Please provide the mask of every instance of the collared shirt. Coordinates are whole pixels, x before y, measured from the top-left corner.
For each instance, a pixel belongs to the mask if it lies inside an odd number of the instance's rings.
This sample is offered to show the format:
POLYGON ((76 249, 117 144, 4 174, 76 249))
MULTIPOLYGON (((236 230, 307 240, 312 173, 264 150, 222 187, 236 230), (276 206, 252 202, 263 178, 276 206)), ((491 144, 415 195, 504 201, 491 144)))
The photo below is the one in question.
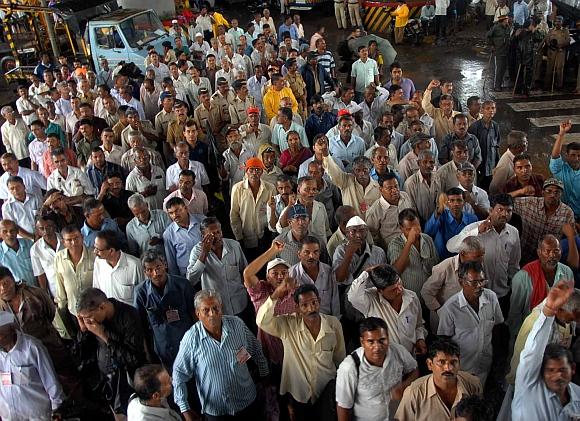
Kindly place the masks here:
POLYGON ((388 202, 381 196, 379 200, 374 202, 367 211, 366 216, 366 222, 370 232, 373 237, 374 243, 386 249, 390 241, 401 233, 397 217, 402 210, 413 207, 407 192, 401 191, 399 201, 397 205, 393 205, 388 202))
MULTIPOLYGON (((427 278, 430 276, 433 266, 439 262, 439 258, 433 240, 427 234, 420 233, 420 251, 413 244, 409 252, 409 263, 405 269, 400 275, 404 287, 414 292, 419 295, 422 287, 427 278)), ((392 265, 396 261, 401 254, 407 241, 406 237, 402 233, 397 236, 389 243, 387 251, 387 256, 392 265)))
POLYGON ((320 116, 315 113, 311 113, 305 122, 305 130, 309 141, 312 143, 314 138, 318 134, 325 133, 337 124, 336 114, 329 112, 322 112, 320 116))
MULTIPOLYGON (((407 78, 403 77, 401 81, 396 85, 398 85, 402 88, 403 92, 403 97, 406 101, 410 100, 413 95, 415 91, 415 86, 412 80, 407 78)), ((388 89, 392 84, 392 79, 391 79, 384 84, 384 88, 388 89)))
POLYGON ((113 298, 126 304, 134 306, 134 292, 137 285, 144 280, 144 275, 142 265, 139 259, 120 251, 120 256, 117 263, 113 268, 106 260, 99 258, 95 259, 93 275, 93 287, 100 289, 105 293, 108 298, 113 298))
POLYGON ((320 297, 320 309, 321 313, 338 317, 340 316, 340 305, 338 289, 334 273, 330 265, 320 262, 318 264, 318 276, 314 281, 305 270, 302 263, 298 262, 289 269, 289 276, 295 279, 300 285, 309 284, 315 285, 318 290, 320 297))
POLYGON ((81 228, 81 232, 83 236, 83 241, 86 247, 94 247, 97 234, 101 231, 105 231, 105 230, 114 232, 118 239, 121 244, 121 247, 126 246, 126 238, 124 233, 120 229, 116 221, 110 218, 106 217, 103 221, 102 226, 96 229, 91 227, 87 224, 86 220, 81 228))
MULTIPOLYGON (((128 101, 127 101, 121 97, 118 97, 119 101, 121 105, 126 105, 135 109, 137 112, 141 121, 148 121, 146 116, 144 110, 143 106, 140 101, 133 97, 128 101)), ((157 69, 153 66, 150 66, 155 69, 157 69)), ((165 65, 161 63, 161 65, 165 66, 165 65)), ((156 75, 156 79, 157 81, 157 77, 156 75)), ((156 74, 157 76, 157 71, 156 74)))
POLYGON ((542 311, 528 336, 525 347, 520 355, 520 363, 517 370, 514 397, 512 404, 512 421, 519 421, 535 419, 562 421, 577 418, 580 413, 580 387, 571 382, 567 386, 569 398, 569 402, 563 407, 558 396, 547 388, 541 372, 543 361, 543 352, 537 351, 544 349, 548 344, 555 317, 546 317, 542 311))
MULTIPOLYGON (((298 253, 302 247, 302 243, 294 238, 293 232, 289 229, 277 236, 274 240, 280 241, 284 243, 284 248, 277 256, 285 260, 288 264, 293 265, 299 262, 298 253)), ((331 264, 331 257, 326 253, 325 244, 326 244, 325 237, 322 238, 312 233, 311 229, 309 227, 307 234, 315 237, 319 240, 321 247, 320 261, 324 263, 331 264)))
POLYGON ((161 406, 155 407, 143 404, 137 396, 136 394, 133 394, 130 399, 127 410, 127 418, 133 421, 148 421, 155 420, 176 421, 180 421, 182 418, 178 413, 169 407, 166 400, 161 402, 161 406))
POLYGON ((112 145, 111 151, 107 151, 101 144, 100 148, 103 150, 105 157, 106 161, 115 164, 119 166, 121 166, 121 161, 123 153, 122 149, 120 146, 116 145, 112 145))
POLYGON ((246 363, 240 363, 237 357, 238 352, 242 349, 246 350, 257 364, 261 376, 268 375, 268 363, 256 338, 239 318, 233 316, 223 315, 222 320, 222 334, 220 342, 210 336, 200 321, 193 325, 181 341, 179 351, 173 367, 173 377, 174 399, 182 413, 190 409, 187 397, 187 382, 194 377, 201 402, 202 413, 214 416, 227 415, 233 415, 249 406, 256 398, 256 389, 246 363))
POLYGON ((258 311, 256 321, 258 326, 266 332, 281 339, 284 346, 284 358, 280 388, 280 394, 290 393, 298 402, 307 403, 316 401, 330 380, 336 378, 336 367, 345 357, 345 344, 341 325, 336 317, 320 314, 321 320, 320 329, 317 338, 313 338, 301 317, 296 314, 274 316, 274 309, 276 301, 269 297, 258 311))
POLYGON ((83 194, 91 196, 95 194, 96 192, 85 173, 78 168, 69 165, 66 178, 61 175, 58 169, 55 169, 50 175, 47 180, 47 190, 56 189, 61 191, 66 196, 71 197, 83 195, 83 194))
POLYGON ((68 308, 69 312, 74 315, 77 315, 76 305, 81 292, 85 289, 92 286, 95 256, 92 248, 88 248, 84 246, 79 262, 75 265, 70 258, 68 250, 61 250, 56 253, 54 261, 54 268, 56 279, 57 292, 55 298, 56 303, 60 309, 68 308))
POLYGON ((239 127, 239 131, 244 143, 248 149, 252 150, 256 155, 260 146, 264 144, 270 143, 272 132, 269 126, 265 124, 259 123, 258 125, 257 132, 247 133, 250 126, 248 122, 247 124, 243 124, 239 127))
POLYGON ((185 198, 182 194, 180 190, 178 189, 168 195, 164 200, 163 205, 163 209, 167 212, 167 203, 171 198, 176 197, 182 198, 190 214, 206 215, 208 212, 208 202, 207 195, 201 190, 194 188, 192 190, 192 194, 190 199, 185 198))
POLYGON ((499 126, 495 121, 491 120, 489 128, 487 128, 483 119, 480 119, 473 123, 468 130, 478 138, 481 151, 482 161, 481 165, 478 169, 479 172, 486 176, 491 176, 499 158, 500 133, 499 126))
POLYGON ((354 134, 352 134, 350 139, 346 145, 339 135, 338 135, 329 139, 329 151, 332 156, 348 163, 349 168, 353 160, 358 157, 363 156, 366 150, 365 142, 362 138, 354 134))
MULTIPOLYGON (((442 164, 451 160, 451 151, 453 143, 460 140, 466 142, 468 150, 468 159, 472 164, 481 163, 482 159, 480 146, 477 137, 471 133, 467 133, 464 139, 460 139, 454 132, 446 134, 439 146, 439 158, 442 164)), ((436 162, 438 158, 436 157, 436 162)))
POLYGON ((198 284, 201 280, 201 289, 204 290, 210 289, 217 290, 222 297, 223 309, 224 314, 233 315, 238 315, 245 309, 248 303, 248 297, 243 280, 243 271, 247 265, 247 262, 240 245, 237 241, 224 238, 221 259, 216 255, 212 249, 208 254, 205 263, 199 260, 202 248, 201 242, 193 248, 189 257, 189 264, 187 270, 187 276, 192 284, 198 284))
POLYGON ((390 341, 383 365, 378 367, 369 363, 364 354, 362 346, 355 351, 359 358, 360 365, 356 365, 351 357, 346 357, 337 370, 336 391, 336 402, 342 408, 353 410, 353 420, 360 421, 383 421, 392 417, 390 411, 391 397, 390 393, 393 388, 402 381, 403 377, 417 368, 417 363, 410 353, 398 344, 390 341))
MULTIPOLYGON (((489 212, 491 206, 487 192, 483 189, 473 184, 470 192, 460 184, 458 184, 458 188, 465 192, 469 193, 473 197, 475 206, 480 208, 487 212, 489 212)), ((468 212, 475 213, 473 206, 469 203, 466 202, 463 209, 464 212, 468 212)))
POLYGON ((46 276, 49 290, 52 297, 56 297, 57 293, 57 286, 55 270, 55 265, 54 267, 56 253, 63 249, 62 239, 61 239, 60 234, 57 234, 57 241, 56 250, 49 246, 43 238, 39 238, 32 246, 30 251, 33 274, 37 277, 43 274, 46 276))
POLYGON ((17 160, 21 160, 29 156, 29 152, 27 146, 26 139, 30 133, 23 119, 17 118, 14 125, 7 121, 5 121, 0 128, 3 143, 8 153, 13 153, 16 157, 17 160))
POLYGON ((457 164, 452 160, 445 164, 440 167, 436 172, 438 178, 440 182, 442 192, 446 192, 448 190, 453 187, 457 187, 459 183, 457 177, 457 164))
MULTIPOLYGON (((370 245, 369 246, 368 241, 365 245, 365 249, 362 254, 354 253, 348 269, 348 277, 343 281, 342 285, 348 285, 352 284, 354 279, 353 276, 355 271, 359 266, 361 261, 366 254, 368 257, 360 270, 361 271, 378 264, 385 264, 386 260, 386 256, 384 250, 378 246, 370 245)), ((346 243, 341 243, 336 249, 333 256, 333 270, 335 271, 341 265, 345 255, 346 243)))
POLYGON ((462 369, 478 377, 484 385, 492 363, 492 331, 494 326, 503 323, 504 320, 496 294, 485 287, 482 294, 479 298, 479 306, 477 312, 470 306, 462 290, 447 301, 438 312, 439 322, 437 334, 451 337, 453 341, 459 345, 461 354, 461 365, 462 369))
POLYGON ((250 77, 247 82, 247 86, 249 93, 255 100, 258 105, 262 105, 263 101, 263 96, 262 92, 268 80, 263 76, 262 76, 260 81, 258 81, 255 75, 250 77))
POLYGON ((170 373, 179 349, 179 342, 194 323, 195 309, 193 303, 194 291, 190 283, 184 278, 167 274, 166 283, 162 291, 156 287, 149 278, 135 288, 135 298, 134 305, 137 309, 143 328, 149 327, 153 334, 155 352, 170 373))
POLYGON ((23 202, 16 200, 13 196, 7 199, 2 206, 2 215, 4 219, 8 219, 13 221, 21 228, 29 233, 34 234, 35 232, 36 216, 37 212, 41 207, 42 205, 38 197, 27 194, 23 202))
POLYGON ((288 132, 293 131, 297 131, 300 137, 301 143, 304 147, 308 148, 310 147, 306 133, 303 127, 292 121, 287 131, 282 125, 277 123, 274 127, 272 131, 272 137, 271 141, 273 145, 278 145, 281 153, 288 149, 288 145, 287 138, 288 132))
POLYGON ((425 338, 427 334, 421 312, 421 305, 418 296, 412 291, 407 289, 403 289, 401 309, 397 312, 392 306, 378 291, 369 280, 368 272, 363 271, 359 277, 353 281, 348 292, 348 299, 354 307, 358 310, 366 317, 378 317, 382 319, 387 323, 390 341, 403 346, 408 352, 412 352, 417 341, 425 338))
POLYGON ((562 199, 564 203, 571 207, 577 219, 580 216, 580 189, 577 187, 580 186, 580 169, 574 170, 568 163, 563 161, 561 156, 557 158, 551 158, 549 166, 551 172, 556 178, 563 182, 564 188, 562 199))
POLYGON ((363 92, 369 84, 375 82, 375 77, 379 75, 377 63, 373 58, 367 58, 367 60, 363 62, 360 58, 352 64, 351 73, 351 77, 356 77, 356 81, 355 92, 363 92))
MULTIPOLYGON (((153 64, 148 65, 146 69, 147 70, 153 70, 155 74, 155 80, 156 82, 161 84, 164 78, 166 77, 170 77, 169 67, 165 64, 160 62, 157 67, 153 64)), ((145 119, 145 116, 140 118, 145 119)))
POLYGON ((234 185, 232 189, 231 198, 231 206, 230 217, 232 230, 237 241, 244 240, 244 246, 250 248, 257 247, 259 238, 261 239, 268 224, 266 217, 266 212, 267 204, 271 197, 276 194, 275 187, 269 183, 261 181, 259 189, 255 198, 253 194, 247 179, 234 185))
POLYGON ((167 213, 161 210, 154 209, 150 211, 150 216, 149 221, 145 224, 135 217, 128 222, 126 229, 127 236, 130 252, 138 256, 142 255, 146 250, 155 250, 160 252, 164 252, 163 244, 159 244, 154 246, 150 245, 150 242, 153 237, 162 238, 165 230, 172 222, 167 213))
POLYGON ((523 27, 525 20, 529 18, 530 12, 527 3, 520 0, 513 3, 513 21, 519 25, 523 27))
POLYGON ((168 126, 170 122, 177 118, 176 114, 173 110, 169 112, 165 111, 165 109, 160 110, 155 116, 154 121, 155 128, 158 135, 162 138, 166 138, 168 126))
POLYGON ((108 161, 105 161, 104 169, 99 169, 92 163, 88 165, 86 170, 89 180, 96 191, 99 192, 101 188, 102 184, 109 174, 117 173, 122 175, 123 169, 118 165, 108 161))
POLYGON ((151 179, 144 176, 140 169, 136 167, 127 176, 125 188, 130 191, 137 192, 143 192, 148 186, 152 185, 157 187, 157 191, 155 195, 145 197, 145 200, 148 204, 150 209, 162 209, 163 200, 167 194, 165 187, 165 176, 164 171, 159 167, 151 164, 151 179))
POLYGON ((43 176, 47 176, 47 174, 44 174, 44 166, 43 159, 45 151, 49 148, 45 140, 41 140, 36 138, 34 138, 28 146, 29 155, 31 162, 36 164, 38 171, 41 171, 43 176))
MULTIPOLYGON (((532 186, 535 192, 531 195, 525 195, 528 196, 542 197, 544 179, 543 175, 539 174, 531 174, 526 186, 532 186)), ((515 174, 511 178, 506 181, 503 187, 503 193, 511 193, 524 187, 524 184, 520 183, 520 182, 515 174)))
POLYGON ((17 251, 16 251, 7 245, 4 240, 0 245, 0 265, 7 267, 12 273, 15 279, 24 281, 27 284, 31 286, 39 286, 33 274, 31 259, 30 254, 30 250, 33 244, 32 240, 21 238, 17 239, 19 246, 17 251))
POLYGON ((461 220, 457 221, 451 213, 446 207, 442 214, 437 217, 435 211, 431 216, 427 222, 426 221, 424 232, 433 238, 440 259, 444 259, 452 255, 447 249, 446 245, 448 240, 461 232, 462 229, 469 224, 478 221, 477 217, 473 214, 462 212, 461 220))
MULTIPOLYGON (((310 217, 309 230, 310 234, 318 238, 324 244, 326 244, 326 239, 332 234, 330 230, 328 214, 324 205, 314 199, 312 207, 312 213, 310 217)), ((276 229, 278 233, 284 233, 290 230, 289 225, 282 227, 279 221, 276 225, 276 229)))
POLYGON ((428 220, 435 210, 437 203, 438 196, 442 191, 439 178, 434 171, 431 176, 431 182, 427 184, 427 182, 419 170, 417 172, 407 179, 404 184, 404 191, 408 194, 412 204, 410 207, 414 208, 417 211, 422 222, 424 222, 428 220))
POLYGON ((272 88, 268 89, 263 96, 263 101, 264 111, 268 120, 272 119, 277 113, 281 99, 287 97, 291 99, 292 103, 292 112, 297 114, 298 110, 298 104, 292 91, 290 88, 285 86, 279 91, 272 88))
POLYGON ((165 139, 169 144, 172 148, 178 143, 185 141, 184 133, 185 125, 185 121, 181 121, 177 118, 168 123, 167 130, 165 139))
POLYGON ((536 246, 541 238, 548 234, 556 235, 556 238, 561 238, 562 226, 567 223, 574 225, 574 215, 572 209, 562 202, 560 204, 553 215, 547 216, 543 197, 525 197, 514 199, 514 212, 518 214, 522 220, 522 225, 521 242, 524 246, 522 250, 522 263, 526 263, 536 258, 536 246))
POLYGON ((502 231, 498 233, 494 228, 480 234, 478 228, 483 221, 478 221, 467 226, 462 230, 460 234, 453 238, 448 243, 448 249, 456 251, 458 250, 463 239, 470 236, 477 236, 482 243, 485 250, 485 254, 483 264, 485 274, 490 283, 488 287, 496 293, 499 298, 506 296, 510 290, 510 282, 513 277, 519 270, 519 264, 521 253, 519 234, 516 228, 509 224, 506 224, 502 231))
MULTIPOLYGON (((209 94, 212 95, 213 91, 210 81, 207 77, 201 77, 197 84, 193 79, 186 84, 186 89, 188 96, 192 98, 194 102, 192 105, 196 107, 200 105, 199 98, 199 90, 203 88, 203 89, 207 89, 209 94)), ((193 45, 196 46, 195 42, 193 45)), ((208 48, 209 51, 209 45, 208 48)))
POLYGON ((254 98, 248 95, 245 100, 241 100, 237 95, 229 106, 229 113, 231 120, 231 124, 242 124, 247 123, 247 115, 246 111, 248 107, 255 104, 254 98))
MULTIPOLYGON (((304 161, 299 167, 298 178, 309 175, 308 167, 310 163, 316 159, 314 155, 304 161)), ((330 156, 338 168, 343 171, 345 170, 344 166, 341 160, 335 157, 330 156)), ((329 183, 331 179, 329 175, 326 171, 323 175, 323 179, 326 179, 329 183)))
POLYGON ((406 389, 395 415, 395 419, 402 421, 449 421, 453 410, 464 396, 478 395, 482 395, 483 389, 478 378, 466 372, 460 371, 457 374, 457 393, 451 409, 446 405, 437 392, 436 387, 434 383, 432 374, 422 377, 416 380, 406 389))
POLYGON ((404 183, 406 180, 419 171, 418 157, 412 149, 400 160, 398 166, 400 174, 404 183))
MULTIPOLYGON (((23 179, 27 194, 33 195, 37 197, 42 197, 42 190, 47 190, 46 181, 45 177, 37 171, 22 167, 18 167, 18 171, 16 175, 23 179)), ((11 196, 9 193, 7 185, 7 181, 11 174, 5 171, 0 177, 0 199, 5 200, 9 199, 11 196)))
POLYGON ((182 227, 173 221, 166 229, 163 234, 163 238, 169 273, 184 277, 186 276, 190 253, 194 246, 202 240, 200 229, 200 224, 203 216, 189 214, 189 223, 187 228, 182 227))
POLYGON ((247 149, 245 144, 243 144, 238 157, 231 148, 227 148, 223 153, 224 161, 224 167, 227 173, 229 180, 230 192, 235 184, 241 181, 245 178, 245 164, 248 159, 255 156, 255 151, 247 149))
MULTIPOLYGON (((189 164, 188 169, 194 172, 195 176, 195 181, 194 188, 200 189, 204 186, 210 184, 210 181, 208 176, 204 165, 200 162, 192 160, 189 160, 189 164)), ((166 188, 168 191, 172 187, 178 187, 179 176, 183 170, 177 161, 168 167, 166 171, 166 188)))
POLYGON ((448 117, 444 114, 441 108, 436 108, 432 105, 431 101, 431 97, 432 91, 427 89, 424 94, 422 102, 422 106, 426 113, 433 118, 434 122, 433 122, 435 130, 435 138, 438 143, 442 141, 446 134, 454 132, 452 117, 460 113, 457 111, 452 111, 450 116, 448 117))
POLYGON ((9 383, 4 382, 0 390, 0 416, 4 419, 14 421, 47 420, 51 418, 52 411, 58 409, 66 398, 55 371, 50 357, 46 349, 39 340, 31 336, 24 334, 17 330, 17 338, 15 346, 7 353, 0 348, 0 370, 9 383))
POLYGON ((460 291, 461 287, 458 280, 459 259, 459 255, 447 258, 433 267, 431 275, 423 285, 421 291, 421 295, 426 307, 433 311, 437 310, 453 295, 460 291))
MULTIPOLYGON (((534 280, 527 271, 522 269, 515 274, 512 280, 510 302, 509 314, 506 322, 510 330, 510 336, 515 339, 524 319, 529 315, 532 310, 531 305, 531 298, 534 288, 534 284, 539 282, 539 280, 534 280)), ((554 279, 552 286, 557 285, 560 281, 573 279, 573 274, 571 269, 564 264, 558 262, 555 270, 554 279)), ((546 291, 549 291, 550 286, 546 281, 546 291)))
POLYGON ((329 157, 324 157, 323 162, 323 166, 330 176, 335 185, 341 190, 343 201, 343 205, 348 205, 353 207, 358 215, 364 218, 367 211, 371 204, 378 200, 381 196, 378 183, 372 178, 365 189, 361 184, 357 182, 353 174, 347 173, 340 169, 333 159, 329 159, 329 157))

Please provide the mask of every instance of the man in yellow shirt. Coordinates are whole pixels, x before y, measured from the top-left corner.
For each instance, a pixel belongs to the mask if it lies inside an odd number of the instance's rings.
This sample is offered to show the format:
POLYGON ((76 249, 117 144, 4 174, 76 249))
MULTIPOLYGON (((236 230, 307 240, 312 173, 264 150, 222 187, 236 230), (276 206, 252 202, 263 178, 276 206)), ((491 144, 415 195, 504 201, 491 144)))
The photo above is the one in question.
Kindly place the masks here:
POLYGON ((231 28, 229 23, 221 13, 217 12, 212 8, 211 7, 207 10, 211 20, 213 33, 215 38, 217 38, 218 34, 218 26, 223 25, 225 29, 231 28))
POLYGON ((285 81, 282 75, 278 73, 276 73, 271 76, 271 87, 267 91, 263 98, 263 104, 267 119, 269 122, 276 115, 280 106, 282 98, 289 97, 292 102, 292 113, 298 113, 298 104, 291 88, 285 86, 285 81))
POLYGON ((401 3, 390 15, 395 17, 395 23, 394 36, 396 45, 402 44, 404 35, 404 29, 408 22, 409 18, 409 9, 406 3, 406 0, 397 0, 401 3))

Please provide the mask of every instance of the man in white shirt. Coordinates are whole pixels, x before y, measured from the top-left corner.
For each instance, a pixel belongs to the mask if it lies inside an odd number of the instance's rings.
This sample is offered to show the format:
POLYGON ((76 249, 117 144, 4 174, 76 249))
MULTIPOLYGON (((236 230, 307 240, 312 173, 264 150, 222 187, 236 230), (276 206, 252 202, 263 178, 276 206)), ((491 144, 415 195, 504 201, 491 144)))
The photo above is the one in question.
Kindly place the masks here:
POLYGON ((210 184, 210 181, 203 163, 189 159, 189 145, 185 142, 178 142, 174 148, 174 152, 177 162, 168 167, 166 171, 166 188, 169 192, 173 192, 178 188, 179 176, 183 170, 191 170, 195 175, 195 188, 199 189, 210 184))
POLYGON ((487 192, 474 184, 475 178, 475 167, 469 162, 464 162, 464 163, 457 165, 457 179, 459 183, 458 187, 466 193, 464 195, 465 199, 464 212, 475 213, 479 219, 485 219, 488 217, 490 209, 490 202, 487 192))
POLYGON ((64 248, 64 245, 61 237, 57 230, 56 224, 50 216, 40 216, 37 221, 36 226, 36 230, 41 237, 32 245, 30 252, 32 267, 34 276, 38 278, 39 286, 49 291, 51 298, 56 298, 57 294, 57 283, 55 269, 55 261, 56 253, 64 248))
MULTIPOLYGON (((160 61, 159 55, 155 49, 151 49, 149 53, 149 57, 152 63, 145 69, 147 70, 152 69, 155 74, 155 82, 161 84, 164 78, 170 76, 170 74, 168 66, 160 61)), ((141 117, 144 119, 146 117, 141 117)))
POLYGON ((363 100, 363 94, 366 88, 373 83, 376 87, 380 85, 378 68, 377 63, 374 59, 368 57, 368 47, 365 45, 360 45, 358 51, 359 59, 352 64, 351 75, 352 81, 355 91, 355 102, 358 103, 363 100))
POLYGON ((163 200, 167 194, 165 187, 165 176, 164 171, 159 167, 150 163, 150 155, 146 149, 138 146, 135 150, 135 167, 128 175, 126 181, 126 189, 143 195, 149 205, 150 209, 162 209, 163 200))
POLYGON ((504 319, 496 294, 491 290, 484 288, 488 281, 484 276, 483 267, 480 262, 464 262, 459 265, 458 277, 462 290, 451 297, 441 308, 438 312, 439 320, 437 334, 449 337, 460 346, 462 369, 474 375, 476 375, 484 385, 491 368, 493 356, 492 347, 492 331, 495 325, 503 323, 504 319))
POLYGON ((4 171, 4 172, 0 177, 0 199, 5 200, 10 197, 7 185, 8 177, 17 176, 23 180, 27 193, 38 197, 42 197, 42 190, 47 190, 46 185, 46 179, 38 172, 19 166, 19 163, 14 154, 10 153, 5 153, 0 158, 0 163, 4 171))
POLYGON ((17 90, 19 97, 16 101, 16 105, 18 112, 21 116, 26 125, 29 126, 33 121, 38 119, 36 111, 39 107, 38 102, 33 98, 29 97, 28 90, 24 85, 18 87, 18 90, 17 90))
POLYGON ((112 231, 101 231, 96 235, 94 249, 96 257, 94 265, 93 276, 93 287, 101 290, 106 294, 107 298, 114 298, 129 305, 133 305, 134 299, 134 287, 144 280, 144 276, 142 266, 140 260, 121 251, 118 237, 116 233, 112 231))
POLYGON ((29 151, 28 150, 26 140, 29 134, 28 128, 21 118, 17 118, 12 107, 10 106, 4 106, 0 111, 0 113, 5 120, 0 129, 2 140, 7 152, 14 154, 16 158, 21 166, 30 167, 29 151))
POLYGON ((381 421, 391 418, 392 413, 391 404, 401 399, 404 391, 418 376, 417 363, 411 354, 399 344, 390 342, 388 325, 382 319, 375 317, 368 317, 361 322, 359 326, 360 342, 361 346, 344 359, 337 370, 336 391, 337 410, 339 419, 347 420, 381 421))
POLYGON ((105 160, 114 164, 121 166, 121 160, 123 153, 121 146, 117 145, 113 143, 115 138, 114 131, 110 128, 105 128, 101 133, 101 141, 102 143, 100 147, 103 151, 105 155, 105 160))
POLYGON ((22 237, 34 240, 36 212, 40 209, 41 205, 39 197, 28 194, 25 189, 24 181, 19 176, 10 176, 7 181, 7 186, 11 197, 6 200, 2 206, 2 217, 14 221, 18 226, 18 234, 22 237))
POLYGON ((127 85, 119 88, 119 101, 121 105, 126 105, 136 110, 141 120, 147 121, 143 106, 142 106, 141 102, 132 96, 132 85, 127 85))
POLYGON ((57 148, 52 151, 51 156, 56 169, 49 176, 47 182, 47 190, 56 189, 61 191, 64 195, 68 197, 67 202, 72 205, 79 204, 86 198, 90 196, 94 196, 96 192, 85 173, 78 168, 74 167, 68 165, 67 159, 63 149, 57 148))
POLYGON ((133 387, 136 392, 130 399, 127 411, 127 419, 133 421, 145 421, 155 419, 169 421, 181 421, 181 416, 168 406, 167 399, 172 392, 171 377, 167 371, 162 365, 156 364, 149 364, 137 369, 133 378, 133 387))

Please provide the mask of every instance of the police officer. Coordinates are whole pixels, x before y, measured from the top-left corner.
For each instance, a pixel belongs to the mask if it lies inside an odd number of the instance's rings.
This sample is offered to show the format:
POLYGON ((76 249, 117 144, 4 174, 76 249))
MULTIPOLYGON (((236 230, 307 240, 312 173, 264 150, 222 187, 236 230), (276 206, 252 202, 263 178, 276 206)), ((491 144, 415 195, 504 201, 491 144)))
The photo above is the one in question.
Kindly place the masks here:
POLYGON ((563 16, 557 16, 555 22, 555 27, 550 30, 546 38, 546 44, 548 48, 546 73, 544 87, 545 90, 561 89, 563 85, 564 67, 565 63, 566 49, 570 43, 570 35, 568 29, 563 27, 563 16))
POLYGON ((543 39, 543 35, 537 30, 536 22, 533 18, 525 21, 522 27, 516 30, 515 37, 517 41, 516 59, 517 67, 517 81, 515 93, 527 96, 531 88, 535 53, 536 49, 543 39))
POLYGON ((487 34, 488 43, 492 46, 492 50, 495 56, 494 91, 501 91, 502 82, 507 68, 508 58, 507 59, 510 41, 510 33, 509 20, 507 15, 502 15, 498 17, 498 22, 491 28, 487 34))

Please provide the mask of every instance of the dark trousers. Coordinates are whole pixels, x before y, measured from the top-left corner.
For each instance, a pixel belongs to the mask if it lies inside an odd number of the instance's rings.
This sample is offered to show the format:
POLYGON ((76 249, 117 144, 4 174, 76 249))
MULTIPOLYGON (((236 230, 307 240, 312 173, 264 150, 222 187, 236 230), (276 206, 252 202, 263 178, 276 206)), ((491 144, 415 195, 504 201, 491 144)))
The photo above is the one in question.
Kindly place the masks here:
POLYGON ((506 73, 508 61, 506 56, 499 56, 495 55, 494 58, 495 71, 494 74, 494 90, 501 90, 502 85, 505 73, 506 73))
POLYGON ((205 414, 206 421, 245 421, 256 420, 260 419, 261 415, 259 405, 257 400, 256 400, 244 409, 233 415, 212 416, 212 415, 205 414))
POLYGON ((23 158, 25 159, 18 160, 19 164, 20 167, 31 168, 31 162, 30 158, 23 158))
POLYGON ((435 21, 436 33, 438 37, 443 38, 446 36, 447 16, 441 15, 436 15, 435 17, 435 21))
POLYGON ((331 380, 322 392, 317 401, 313 403, 311 402, 304 403, 296 401, 290 394, 287 394, 288 402, 293 414, 290 418, 299 421, 335 421, 337 416, 336 411, 335 392, 336 384, 335 380, 331 380))

